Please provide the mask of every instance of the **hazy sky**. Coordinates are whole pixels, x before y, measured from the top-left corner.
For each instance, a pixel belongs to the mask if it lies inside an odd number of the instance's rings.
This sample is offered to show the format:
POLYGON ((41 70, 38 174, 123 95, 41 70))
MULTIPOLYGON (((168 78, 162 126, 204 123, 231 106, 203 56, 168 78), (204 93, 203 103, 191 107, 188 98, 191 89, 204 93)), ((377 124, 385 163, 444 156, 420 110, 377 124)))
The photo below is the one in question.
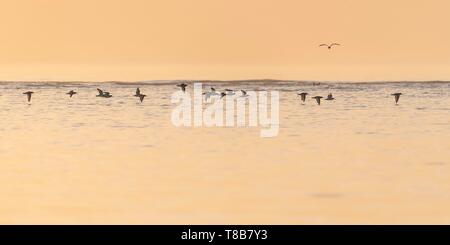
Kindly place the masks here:
POLYGON ((294 0, 0 0, 0 80, 143 80, 166 79, 245 79, 254 78, 334 80, 427 80, 431 79, 450 80, 450 0, 322 0, 318 1, 294 0), (325 48, 317 48, 322 42, 339 42, 343 45, 330 52, 325 48))

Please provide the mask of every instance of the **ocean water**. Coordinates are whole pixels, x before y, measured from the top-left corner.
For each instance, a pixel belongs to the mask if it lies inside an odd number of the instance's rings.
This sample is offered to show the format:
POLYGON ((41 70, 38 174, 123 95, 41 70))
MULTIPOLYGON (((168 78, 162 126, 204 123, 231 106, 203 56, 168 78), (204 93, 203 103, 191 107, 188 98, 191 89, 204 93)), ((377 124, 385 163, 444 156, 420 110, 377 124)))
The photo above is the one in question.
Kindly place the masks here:
POLYGON ((0 208, 0 223, 9 224, 291 224, 450 224, 450 82, 321 83, 318 87, 309 82, 275 81, 203 82, 205 91, 210 88, 280 91, 280 127, 278 137, 259 138, 261 127, 175 127, 170 120, 175 104, 170 103, 172 94, 178 90, 177 81, 124 83, 120 82, 0 82, 0 208), (303 105, 296 91, 306 91, 312 96, 333 93, 335 101, 324 101, 319 107, 310 96, 303 105), (97 87, 111 92, 113 97, 109 99, 95 97, 97 87), (147 96, 142 104, 132 96, 137 86, 147 96), (35 91, 30 104, 22 93, 29 90, 35 91), (397 106, 390 93, 403 93, 397 106), (65 94, 72 89, 79 93, 72 98, 65 94))

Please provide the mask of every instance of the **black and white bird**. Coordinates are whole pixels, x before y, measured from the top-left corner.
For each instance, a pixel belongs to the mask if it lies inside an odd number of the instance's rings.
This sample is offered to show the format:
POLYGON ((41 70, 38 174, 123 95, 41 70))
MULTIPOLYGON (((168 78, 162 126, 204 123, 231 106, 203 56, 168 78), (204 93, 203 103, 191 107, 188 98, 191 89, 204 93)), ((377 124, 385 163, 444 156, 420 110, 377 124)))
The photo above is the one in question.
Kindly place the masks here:
POLYGON ((181 89, 184 93, 186 90, 186 88, 188 85, 184 83, 180 84, 176 85, 176 86, 181 88, 181 89))
POLYGON ((318 46, 321 47, 326 47, 330 50, 335 46, 340 46, 340 44, 338 43, 334 43, 330 44, 322 44, 318 46))
POLYGON ((95 97, 98 97, 109 98, 113 96, 109 93, 111 92, 105 92, 98 88, 97 89, 97 90, 99 94, 95 97))
POLYGON ((235 94, 234 90, 229 89, 225 89, 225 91, 226 95, 230 96, 235 95, 235 94))
POLYGON ((333 100, 335 99, 332 94, 331 92, 330 94, 328 94, 327 98, 324 100, 330 100, 328 101, 333 100))
POLYGON ((71 99, 73 95, 77 94, 78 93, 73 90, 71 90, 67 93, 66 94, 70 96, 71 99))
POLYGON ((315 99, 318 105, 320 105, 321 101, 321 99, 324 97, 320 96, 316 96, 312 98, 315 99))
POLYGON ((208 92, 204 92, 203 95, 205 95, 205 100, 209 100, 211 98, 209 97, 216 96, 220 96, 220 94, 216 92, 215 88, 211 87, 211 91, 208 92))
POLYGON ((298 93, 299 96, 301 96, 301 99, 304 103, 306 100, 306 96, 309 94, 305 92, 301 92, 303 93, 298 93))
POLYGON ((401 93, 393 93, 395 94, 390 94, 395 97, 395 101, 397 105, 400 98, 400 96, 403 94, 401 93))
POLYGON ((25 92, 22 94, 27 95, 27 99, 29 103, 31 101, 31 97, 34 92, 30 91, 26 91, 28 92, 25 92))

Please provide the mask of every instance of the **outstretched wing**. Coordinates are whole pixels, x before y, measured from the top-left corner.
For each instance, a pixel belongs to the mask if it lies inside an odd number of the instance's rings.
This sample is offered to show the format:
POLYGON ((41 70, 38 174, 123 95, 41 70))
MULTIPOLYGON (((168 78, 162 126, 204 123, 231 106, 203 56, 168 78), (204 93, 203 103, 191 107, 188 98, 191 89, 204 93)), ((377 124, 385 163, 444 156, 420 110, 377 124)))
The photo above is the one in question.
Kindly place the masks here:
POLYGON ((241 90, 241 91, 243 95, 247 95, 247 92, 243 90, 241 90))
POLYGON ((330 45, 331 47, 334 46, 340 46, 340 44, 338 43, 334 43, 330 45))
POLYGON ((318 46, 320 47, 324 46, 328 47, 328 45, 326 44, 322 44, 318 46))
POLYGON ((99 95, 103 95, 103 91, 101 89, 97 88, 97 90, 99 94, 99 95))

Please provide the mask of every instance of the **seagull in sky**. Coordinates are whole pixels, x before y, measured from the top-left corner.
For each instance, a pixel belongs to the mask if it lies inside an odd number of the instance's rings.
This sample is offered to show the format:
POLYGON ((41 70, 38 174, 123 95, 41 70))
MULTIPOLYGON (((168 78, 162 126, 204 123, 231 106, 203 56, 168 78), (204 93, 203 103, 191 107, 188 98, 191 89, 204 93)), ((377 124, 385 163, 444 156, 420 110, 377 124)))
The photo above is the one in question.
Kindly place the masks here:
POLYGON ((338 43, 334 43, 330 44, 322 44, 318 46, 321 47, 326 47, 330 50, 335 46, 340 46, 340 44, 338 43))

